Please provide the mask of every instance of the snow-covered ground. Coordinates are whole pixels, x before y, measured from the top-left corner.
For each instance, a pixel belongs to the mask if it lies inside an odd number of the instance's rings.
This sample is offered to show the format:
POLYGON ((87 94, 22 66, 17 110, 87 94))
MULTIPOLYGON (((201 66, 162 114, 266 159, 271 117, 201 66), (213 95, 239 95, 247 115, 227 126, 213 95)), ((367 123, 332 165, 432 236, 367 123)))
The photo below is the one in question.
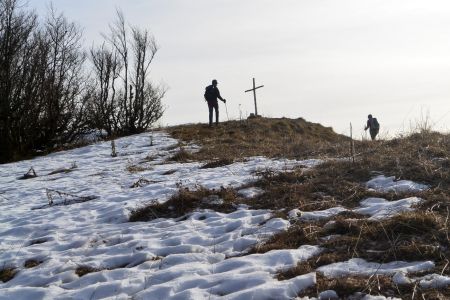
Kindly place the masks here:
MULTIPOLYGON (((178 141, 161 132, 152 133, 154 146, 148 133, 116 140, 117 157, 111 157, 111 144, 107 142, 24 161, 0 166, 0 268, 13 267, 19 272, 7 283, 0 282, 0 299, 273 299, 292 299, 301 291, 316 284, 315 272, 283 281, 276 280, 276 274, 321 253, 321 249, 313 245, 304 245, 297 249, 276 250, 263 254, 248 255, 247 251, 254 245, 289 227, 289 221, 274 217, 270 210, 253 210, 245 206, 236 207, 236 211, 228 214, 205 210, 197 211, 182 219, 158 219, 148 222, 128 222, 130 211, 143 204, 153 201, 164 202, 177 192, 181 186, 216 189, 225 186, 236 188, 243 197, 252 197, 264 192, 254 187, 239 188, 256 180, 258 171, 271 170, 289 170, 296 166, 315 167, 320 161, 273 160, 262 157, 254 157, 222 167, 201 169, 202 162, 182 163, 167 162, 168 158, 178 151, 178 141), (18 179, 31 168, 35 169, 38 177, 25 180, 18 179), (79 267, 90 267, 92 272, 81 277, 75 273, 79 267), (75 203, 72 195, 85 197, 86 202, 75 203), (41 264, 27 269, 25 263, 32 260, 41 264), (49 198, 56 204, 69 201, 68 205, 48 205, 49 198), (140 180, 145 184, 135 188, 131 186, 140 180)), ((432 268, 434 262, 395 262, 383 265, 354 259, 322 267, 320 271, 330 277, 351 274, 391 274, 401 280, 415 280, 423 286, 450 285, 448 277, 436 275, 413 279, 407 277, 408 272, 432 268)), ((389 217, 400 212, 412 210, 412 206, 422 200, 415 197, 392 202, 374 198, 361 200, 361 207, 353 210, 369 216, 374 220, 389 217)), ((391 178, 378 177, 367 184, 369 189, 402 191, 408 187, 420 190, 428 187, 409 182, 397 182, 391 178)), ((303 212, 295 210, 290 213, 290 217, 311 220, 330 217, 348 209, 341 207, 323 211, 303 212)), ((184 146, 187 151, 196 151, 197 145, 184 146)), ((321 296, 334 294, 331 290, 321 296)))
MULTIPOLYGON (((313 166, 319 162, 315 160, 308 161, 270 160, 261 156, 214 169, 199 169, 202 163, 168 163, 166 159, 177 151, 178 141, 161 132, 152 134, 154 145, 150 146, 149 133, 116 140, 117 157, 111 157, 111 144, 107 142, 6 165, 0 166, 0 261, 3 267, 16 267, 19 272, 10 282, 0 284, 0 299, 34 299, 49 298, 98 299, 102 298, 127 299, 132 296, 136 299, 193 299, 225 296, 231 299, 247 299, 252 295, 276 295, 288 299, 315 281, 313 274, 280 283, 274 277, 275 272, 295 266, 299 260, 307 259, 321 250, 314 246, 239 257, 251 247, 274 233, 287 229, 289 222, 279 218, 273 218, 270 211, 249 209, 242 207, 229 214, 206 211, 193 213, 187 220, 160 219, 149 222, 129 223, 128 218, 131 210, 144 203, 152 201, 164 202, 182 186, 214 188, 229 186, 237 188, 256 179, 255 172, 269 169, 286 171, 299 164, 313 166), (92 200, 81 203, 48 206, 47 188, 55 203, 63 202, 55 191, 80 196, 96 196, 92 200), (83 265, 99 270, 81 277, 76 276, 75 270, 83 265), (18 180, 32 166, 39 177, 25 180, 18 180), (27 259, 43 262, 34 268, 23 268, 27 259), (138 188, 130 187, 141 178, 146 179, 148 184, 138 188), (71 169, 50 175, 54 170, 71 169)), ((241 194, 251 196, 261 191, 246 188, 241 194)), ((197 148, 192 145, 184 148, 193 152, 197 148)), ((63 195, 68 202, 74 198, 63 195)))

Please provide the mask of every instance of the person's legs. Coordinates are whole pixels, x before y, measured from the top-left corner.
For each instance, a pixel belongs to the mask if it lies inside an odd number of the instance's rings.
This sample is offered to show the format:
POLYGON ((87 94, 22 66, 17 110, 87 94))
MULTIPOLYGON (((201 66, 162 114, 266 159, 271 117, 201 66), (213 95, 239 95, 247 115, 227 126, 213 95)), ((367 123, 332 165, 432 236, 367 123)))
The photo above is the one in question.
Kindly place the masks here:
POLYGON ((213 103, 209 102, 208 101, 209 117, 209 126, 212 126, 213 118, 213 109, 214 107, 213 103))
POLYGON ((219 117, 219 108, 217 100, 214 104, 214 107, 216 115, 216 125, 218 125, 219 117))
POLYGON ((374 141, 378 133, 378 130, 374 130, 376 129, 372 130, 371 128, 370 133, 372 141, 373 139, 374 141))

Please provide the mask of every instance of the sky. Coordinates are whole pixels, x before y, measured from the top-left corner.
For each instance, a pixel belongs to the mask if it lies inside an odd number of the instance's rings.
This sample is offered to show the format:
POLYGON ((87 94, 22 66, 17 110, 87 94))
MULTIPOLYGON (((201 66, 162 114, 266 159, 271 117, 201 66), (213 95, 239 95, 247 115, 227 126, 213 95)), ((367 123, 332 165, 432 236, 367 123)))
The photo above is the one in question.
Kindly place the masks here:
MULTIPOLYGON (((204 88, 217 78, 222 96, 227 100, 227 107, 220 103, 220 120, 243 118, 254 111, 253 94, 243 92, 252 87, 252 78, 256 78, 256 84, 265 86, 257 91, 258 113, 267 117, 303 118, 309 121, 333 127, 336 132, 349 135, 350 122, 354 127, 353 135, 357 138, 367 138, 363 128, 369 113, 376 117, 381 125, 380 135, 389 137, 408 132, 427 121, 435 130, 450 132, 450 2, 442 0, 190 0, 53 0, 54 7, 83 28, 86 48, 102 42, 101 33, 108 32, 108 24, 114 20, 116 9, 122 9, 128 23, 150 30, 155 37, 160 47, 152 66, 151 78, 154 82, 166 84, 170 88, 163 100, 166 110, 161 125, 207 122, 208 117, 207 106, 203 98, 204 88)), ((50 2, 43 0, 28 0, 28 5, 43 15, 50 2)))

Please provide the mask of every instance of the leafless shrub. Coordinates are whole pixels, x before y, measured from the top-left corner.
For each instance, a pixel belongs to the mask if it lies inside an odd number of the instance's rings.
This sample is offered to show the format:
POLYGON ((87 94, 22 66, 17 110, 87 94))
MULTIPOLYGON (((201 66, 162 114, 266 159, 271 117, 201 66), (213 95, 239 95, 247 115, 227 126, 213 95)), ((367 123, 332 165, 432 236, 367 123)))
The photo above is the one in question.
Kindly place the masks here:
POLYGON ((161 117, 164 111, 161 101, 165 94, 166 88, 162 86, 156 86, 149 81, 150 66, 158 50, 158 46, 154 37, 147 31, 134 26, 127 26, 124 15, 118 10, 116 19, 110 26, 110 32, 103 35, 105 42, 99 47, 92 47, 90 54, 94 69, 94 78, 97 83, 93 89, 93 98, 89 108, 90 118, 94 127, 106 130, 108 136, 139 133, 145 131, 161 117))
POLYGON ((17 178, 20 180, 24 180, 33 178, 38 177, 33 167, 31 167, 28 171, 28 172, 23 175, 24 176, 17 178))
POLYGON ((156 181, 152 181, 144 178, 140 178, 140 179, 131 185, 130 188, 136 188, 145 186, 152 183, 156 183, 156 181))
POLYGON ((75 204, 89 201, 99 198, 96 196, 80 196, 68 193, 50 189, 46 189, 46 195, 48 200, 48 204, 43 206, 33 208, 33 210, 38 209, 44 209, 53 206, 62 206, 75 204))
POLYGON ((73 171, 78 168, 78 167, 75 162, 73 163, 72 164, 70 168, 60 168, 53 171, 48 174, 48 175, 52 175, 62 173, 69 173, 73 171))

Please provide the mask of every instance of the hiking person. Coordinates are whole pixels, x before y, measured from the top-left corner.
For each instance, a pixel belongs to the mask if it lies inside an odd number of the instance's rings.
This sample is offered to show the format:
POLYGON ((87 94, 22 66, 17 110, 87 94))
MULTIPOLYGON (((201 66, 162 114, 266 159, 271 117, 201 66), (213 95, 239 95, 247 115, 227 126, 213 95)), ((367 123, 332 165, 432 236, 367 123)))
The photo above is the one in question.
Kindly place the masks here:
POLYGON ((364 130, 367 131, 365 130, 369 129, 370 135, 372 140, 375 140, 376 137, 379 132, 380 125, 377 120, 378 119, 374 118, 370 113, 368 116, 367 124, 364 130))
POLYGON ((213 121, 213 109, 215 110, 216 120, 216 125, 218 125, 219 115, 219 108, 217 99, 219 99, 225 103, 226 103, 226 100, 221 97, 219 90, 217 87, 218 83, 216 79, 212 80, 212 85, 210 85, 205 88, 205 92, 204 96, 205 100, 208 104, 209 114, 209 125, 211 128, 213 121))

